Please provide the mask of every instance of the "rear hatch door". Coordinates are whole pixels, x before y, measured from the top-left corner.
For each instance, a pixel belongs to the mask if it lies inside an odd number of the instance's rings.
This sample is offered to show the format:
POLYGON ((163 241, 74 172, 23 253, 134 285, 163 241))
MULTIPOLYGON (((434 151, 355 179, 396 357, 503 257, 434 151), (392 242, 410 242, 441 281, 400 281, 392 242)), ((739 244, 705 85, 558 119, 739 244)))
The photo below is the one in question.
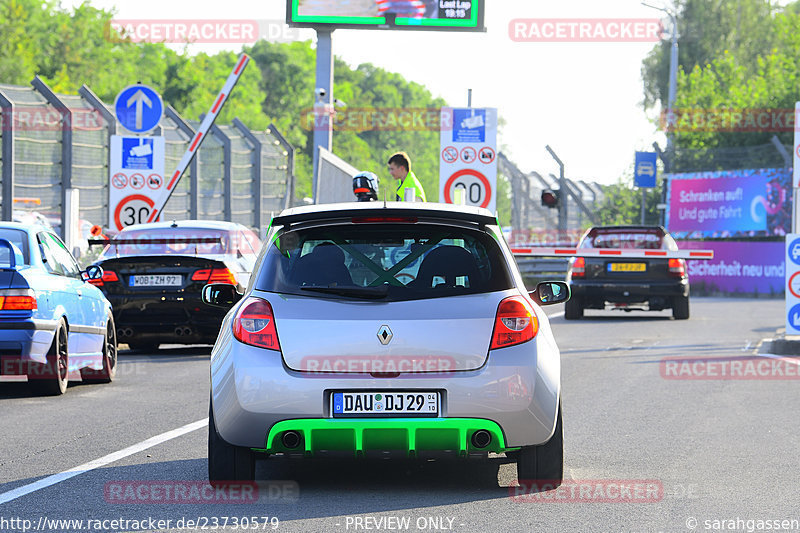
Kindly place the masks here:
POLYGON ((269 294, 254 294, 268 299, 272 305, 281 348, 286 365, 293 370, 315 372, 354 373, 435 372, 478 369, 485 364, 489 349, 498 303, 514 291, 504 291, 439 298, 383 303, 269 294))

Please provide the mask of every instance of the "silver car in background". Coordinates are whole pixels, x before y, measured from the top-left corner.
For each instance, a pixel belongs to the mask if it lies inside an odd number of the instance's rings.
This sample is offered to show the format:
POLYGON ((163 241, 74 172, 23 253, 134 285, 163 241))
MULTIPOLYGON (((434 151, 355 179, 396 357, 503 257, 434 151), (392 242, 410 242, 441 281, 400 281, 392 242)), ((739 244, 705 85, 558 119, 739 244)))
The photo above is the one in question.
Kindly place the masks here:
MULTIPOLYGON (((270 455, 422 458, 487 456, 490 451, 516 457, 519 479, 561 482, 563 470, 560 354, 542 305, 567 301, 570 292, 563 282, 543 282, 529 295, 494 216, 486 209, 448 205, 364 202, 300 207, 283 211, 273 222, 247 291, 225 317, 211 356, 211 395, 209 433, 209 477, 211 481, 254 479, 256 458, 270 455)), ((240 298, 232 285, 208 284, 202 297, 207 304, 226 306, 240 298)))

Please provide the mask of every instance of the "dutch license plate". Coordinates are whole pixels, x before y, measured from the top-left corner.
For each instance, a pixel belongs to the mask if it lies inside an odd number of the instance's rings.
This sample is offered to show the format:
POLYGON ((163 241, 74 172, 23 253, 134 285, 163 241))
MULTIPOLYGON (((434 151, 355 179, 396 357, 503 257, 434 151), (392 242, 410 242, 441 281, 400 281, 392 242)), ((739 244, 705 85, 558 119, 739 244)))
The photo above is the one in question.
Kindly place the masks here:
POLYGON ((642 272, 646 271, 646 263, 608 263, 608 272, 642 272))
POLYGON ((393 392, 335 392, 331 394, 331 412, 334 417, 347 416, 372 416, 385 415, 422 416, 436 417, 440 414, 440 393, 433 391, 395 391, 393 392))
POLYGON ((129 284, 132 287, 154 287, 177 286, 182 286, 182 275, 170 274, 167 275, 135 275, 130 277, 129 284))

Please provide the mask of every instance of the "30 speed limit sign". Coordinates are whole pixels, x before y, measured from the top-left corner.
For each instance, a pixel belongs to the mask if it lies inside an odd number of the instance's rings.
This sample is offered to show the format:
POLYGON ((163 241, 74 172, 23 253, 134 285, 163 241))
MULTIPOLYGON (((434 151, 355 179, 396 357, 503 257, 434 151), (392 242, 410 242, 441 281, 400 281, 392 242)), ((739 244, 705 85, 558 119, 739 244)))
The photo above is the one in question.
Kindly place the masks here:
POLYGON ((453 173, 445 184, 444 191, 444 197, 445 203, 455 203, 456 189, 463 189, 464 198, 467 205, 473 205, 488 208, 492 200, 492 188, 486 176, 476 170, 470 169, 463 169, 453 173))
POLYGON ((124 198, 119 202, 114 210, 113 215, 114 227, 121 230, 125 227, 137 224, 146 223, 154 206, 154 200, 146 195, 139 194, 131 195, 124 198))
POLYGON ((496 209, 496 198, 497 164, 496 160, 497 112, 496 108, 442 108, 441 113, 440 147, 441 151, 439 180, 440 186, 439 202, 456 203, 462 201, 467 205, 487 208, 494 213, 496 209))

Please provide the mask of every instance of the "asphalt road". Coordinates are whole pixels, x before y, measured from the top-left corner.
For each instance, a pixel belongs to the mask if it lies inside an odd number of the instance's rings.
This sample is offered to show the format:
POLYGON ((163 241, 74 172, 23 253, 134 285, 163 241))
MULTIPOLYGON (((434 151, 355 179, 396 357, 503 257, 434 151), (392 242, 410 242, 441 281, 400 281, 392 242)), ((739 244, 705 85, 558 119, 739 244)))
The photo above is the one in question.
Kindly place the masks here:
MULTIPOLYGON (((586 320, 566 322, 559 306, 547 308, 562 352, 565 456, 565 484, 559 492, 536 492, 514 486, 516 467, 501 457, 483 461, 431 463, 262 461, 258 466, 258 478, 283 481, 262 487, 258 501, 232 502, 217 494, 205 503, 132 503, 123 496, 141 486, 200 487, 206 478, 206 419, 208 411, 208 348, 167 348, 152 356, 122 352, 118 380, 110 385, 72 385, 62 398, 41 398, 30 395, 25 384, 0 384, 0 531, 44 530, 51 531, 212 531, 227 519, 229 532, 247 516, 248 531, 619 531, 774 531, 787 524, 800 531, 797 489, 798 453, 797 414, 800 409, 797 377, 786 379, 774 367, 765 375, 748 374, 740 369, 771 359, 762 355, 761 339, 772 337, 783 320, 783 300, 693 298, 691 320, 673 321, 668 311, 655 313, 587 312, 586 320), (703 358, 701 364, 679 366, 672 358, 703 358), (182 427, 148 448, 139 443, 182 427), (52 520, 84 520, 80 527, 52 520), (739 367, 735 380, 728 373, 739 367)), ((777 362, 791 372, 800 361, 777 362)))

